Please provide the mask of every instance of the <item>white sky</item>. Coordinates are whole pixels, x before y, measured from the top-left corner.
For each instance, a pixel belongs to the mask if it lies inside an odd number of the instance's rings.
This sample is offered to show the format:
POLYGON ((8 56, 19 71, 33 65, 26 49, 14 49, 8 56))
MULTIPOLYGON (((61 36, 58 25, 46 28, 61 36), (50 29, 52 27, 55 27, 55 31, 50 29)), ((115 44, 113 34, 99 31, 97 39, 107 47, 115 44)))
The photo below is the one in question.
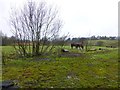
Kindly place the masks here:
MULTIPOLYGON (((76 37, 93 36, 91 35, 99 36, 97 35, 106 36, 117 36, 118 34, 118 1, 120 0, 46 0, 50 3, 53 3, 57 5, 61 14, 60 16, 61 16, 64 23, 64 25, 62 29, 62 34, 66 34, 69 32, 72 37, 76 37)), ((12 34, 10 30, 9 23, 9 17, 10 11, 12 7, 19 7, 23 5, 26 0, 0 0, 0 30, 2 30, 2 32, 8 34, 6 35, 11 36, 12 34)), ((36 0, 39 1, 41 0, 36 0)))

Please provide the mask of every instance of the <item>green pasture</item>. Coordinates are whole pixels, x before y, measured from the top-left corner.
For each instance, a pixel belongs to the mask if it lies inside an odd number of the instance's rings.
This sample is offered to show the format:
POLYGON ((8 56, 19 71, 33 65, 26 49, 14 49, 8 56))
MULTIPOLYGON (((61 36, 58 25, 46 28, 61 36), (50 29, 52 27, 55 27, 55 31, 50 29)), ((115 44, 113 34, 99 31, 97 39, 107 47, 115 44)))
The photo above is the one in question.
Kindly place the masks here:
POLYGON ((90 40, 87 42, 91 45, 96 45, 98 41, 99 42, 103 42, 102 46, 110 46, 110 45, 114 46, 118 46, 118 40, 90 40))
MULTIPOLYGON (((65 54, 65 56, 55 56, 57 57, 51 56, 46 56, 42 57, 40 56, 36 57, 24 58, 10 58, 13 54, 11 53, 15 53, 14 48, 11 46, 2 46, 2 52, 5 53, 5 65, 2 66, 2 80, 12 80, 16 83, 22 88, 118 88, 118 86, 120 83, 118 81, 118 48, 107 48, 104 46, 101 47, 97 46, 93 46, 89 48, 95 49, 94 48, 98 49, 96 51, 92 51, 86 52, 85 50, 71 49, 70 46, 66 46, 62 47, 69 50, 69 53, 66 53, 65 54), (103 48, 103 50, 99 50, 99 48, 103 48), (75 53, 75 55, 77 54, 79 56, 74 56, 75 53), (71 54, 69 55, 70 52, 71 54)), ((64 53, 60 53, 60 54, 64 54, 64 53)))

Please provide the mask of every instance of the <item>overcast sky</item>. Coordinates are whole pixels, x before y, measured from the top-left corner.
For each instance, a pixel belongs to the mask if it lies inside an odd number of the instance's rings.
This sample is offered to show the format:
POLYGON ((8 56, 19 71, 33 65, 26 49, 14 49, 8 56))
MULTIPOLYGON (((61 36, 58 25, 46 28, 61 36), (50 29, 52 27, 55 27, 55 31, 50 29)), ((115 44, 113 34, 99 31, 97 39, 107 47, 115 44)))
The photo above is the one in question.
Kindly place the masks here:
MULTIPOLYGON (((53 3, 53 4, 58 6, 60 14, 61 17, 64 23, 64 25, 61 31, 62 31, 62 34, 66 34, 69 32, 72 37, 76 37, 93 36, 91 35, 99 36, 97 35, 106 36, 117 36, 118 34, 118 1, 120 1, 120 0, 47 0, 48 3, 53 3)), ((11 8, 22 7, 22 6, 26 0, 0 0, 0 29, 1 29, 3 33, 5 33, 9 36, 13 35, 12 34, 10 30, 9 23, 9 17, 11 8)), ((34 0, 37 1, 41 1, 39 0, 34 0)))

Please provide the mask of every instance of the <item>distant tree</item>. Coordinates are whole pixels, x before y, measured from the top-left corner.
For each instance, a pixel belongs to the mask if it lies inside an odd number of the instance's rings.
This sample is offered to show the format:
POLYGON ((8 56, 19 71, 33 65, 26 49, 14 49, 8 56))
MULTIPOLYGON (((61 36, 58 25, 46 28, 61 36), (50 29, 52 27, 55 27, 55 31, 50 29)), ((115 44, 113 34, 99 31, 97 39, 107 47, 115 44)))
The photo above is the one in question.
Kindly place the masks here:
POLYGON ((95 36, 91 36, 91 40, 96 40, 97 38, 95 36))
POLYGON ((80 38, 72 38, 72 42, 80 42, 80 38))
POLYGON ((15 41, 16 43, 16 38, 13 36, 9 37, 8 36, 8 41, 9 45, 14 45, 15 41))
POLYGON ((5 35, 2 31, 0 32, 1 44, 3 46, 5 46, 9 44, 9 39, 6 34, 5 35))
POLYGON ((2 46, 4 46, 8 45, 8 37, 6 36, 2 36, 2 46))
POLYGON ((101 36, 97 36, 98 41, 100 38, 101 40, 101 36))
POLYGON ((70 42, 71 42, 71 38, 69 38, 65 41, 70 42))
POLYGON ((115 40, 116 39, 115 35, 113 38, 112 36, 108 38, 111 40, 115 40))

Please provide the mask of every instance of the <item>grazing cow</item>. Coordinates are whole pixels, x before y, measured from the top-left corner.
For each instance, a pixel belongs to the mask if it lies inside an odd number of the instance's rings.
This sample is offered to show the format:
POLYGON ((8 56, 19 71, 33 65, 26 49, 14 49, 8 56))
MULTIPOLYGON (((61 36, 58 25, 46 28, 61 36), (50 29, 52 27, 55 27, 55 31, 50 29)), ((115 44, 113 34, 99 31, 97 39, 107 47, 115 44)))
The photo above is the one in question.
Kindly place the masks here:
POLYGON ((82 48, 83 49, 84 48, 83 43, 71 43, 71 48, 76 47, 78 49, 82 48))

